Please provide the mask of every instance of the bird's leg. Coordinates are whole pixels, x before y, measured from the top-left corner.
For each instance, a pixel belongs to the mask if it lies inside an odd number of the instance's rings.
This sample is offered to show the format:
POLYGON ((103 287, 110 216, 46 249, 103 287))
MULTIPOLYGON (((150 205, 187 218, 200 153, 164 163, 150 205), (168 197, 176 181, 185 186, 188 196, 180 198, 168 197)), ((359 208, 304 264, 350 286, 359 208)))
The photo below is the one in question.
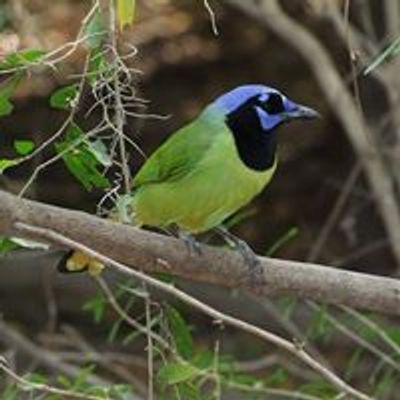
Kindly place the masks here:
POLYGON ((218 226, 220 227, 215 228, 216 233, 220 235, 226 242, 230 247, 234 247, 242 256, 246 265, 248 266, 250 274, 250 283, 255 286, 259 285, 262 274, 262 270, 260 262, 257 257, 255 253, 247 243, 230 232, 223 226, 218 226))
POLYGON ((223 226, 218 226, 220 227, 215 228, 217 233, 224 239, 229 246, 237 249, 242 256, 247 265, 252 269, 258 265, 259 263, 257 256, 248 244, 243 240, 239 238, 230 232, 223 226))
POLYGON ((177 234, 177 230, 173 230, 171 227, 171 229, 166 227, 159 227, 160 230, 168 236, 172 236, 174 237, 178 236, 179 238, 179 234, 177 234))
POLYGON ((183 240, 185 243, 191 256, 197 256, 201 255, 202 251, 201 250, 201 244, 197 241, 195 237, 187 232, 180 230, 179 229, 178 234, 179 238, 183 240))

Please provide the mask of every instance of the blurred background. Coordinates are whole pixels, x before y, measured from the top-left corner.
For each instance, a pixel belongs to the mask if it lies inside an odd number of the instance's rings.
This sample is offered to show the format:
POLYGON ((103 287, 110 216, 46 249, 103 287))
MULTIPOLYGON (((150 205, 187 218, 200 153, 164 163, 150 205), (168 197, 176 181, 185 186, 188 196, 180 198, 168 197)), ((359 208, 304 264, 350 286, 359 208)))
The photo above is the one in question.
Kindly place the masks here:
MULTIPOLYGON (((400 57, 388 58, 368 75, 363 73, 382 51, 400 36, 400 6, 397 0, 344 0, 282 1, 283 12, 306 30, 332 60, 332 68, 353 102, 360 123, 369 128, 364 133, 373 153, 377 152, 393 190, 388 194, 377 191, 379 184, 372 186, 364 165, 368 157, 360 154, 352 138, 351 127, 340 114, 341 92, 328 95, 310 61, 316 54, 306 56, 269 25, 269 19, 254 15, 255 3, 249 1, 249 7, 236 1, 210 1, 216 20, 219 35, 213 33, 210 15, 201 1, 138 1, 134 25, 125 30, 120 40, 121 53, 129 50, 128 44, 136 46, 139 52, 128 61, 138 72, 135 79, 140 96, 149 101, 146 112, 170 118, 132 119, 126 132, 148 155, 172 132, 193 118, 215 97, 235 86, 248 83, 263 83, 277 88, 293 99, 316 109, 324 116, 321 121, 294 123, 282 130, 279 139, 280 165, 273 181, 263 193, 242 212, 232 230, 251 245, 258 253, 296 260, 307 260, 380 275, 396 275, 399 263, 393 245, 397 227, 388 227, 377 197, 390 196, 400 211, 398 177, 400 134, 399 106, 400 80, 400 57)), ((54 269, 60 253, 21 253, 0 260, 0 314, 38 347, 61 354, 77 330, 99 351, 131 352, 135 358, 143 357, 143 343, 136 341, 133 345, 111 344, 104 338, 115 316, 110 310, 105 324, 96 324, 82 307, 96 292, 96 285, 86 276, 59 276, 54 269)), ((219 288, 182 281, 188 291, 229 312, 287 336, 306 335, 343 375, 354 354, 354 343, 335 327, 327 328, 330 317, 326 309, 318 311, 291 299, 276 299, 263 303, 219 288)), ((75 75, 82 72, 85 51, 79 47, 53 71, 43 68, 35 71, 19 88, 14 97, 14 112, 0 119, 0 149, 3 157, 13 155, 13 142, 16 138, 33 140, 37 146, 57 131, 67 114, 49 107, 49 96, 57 88, 76 81, 75 75)), ((18 49, 33 47, 52 50, 74 39, 90 6, 87 1, 73 0, 13 0, 0 3, 0 47, 14 40, 18 49)), ((26 196, 48 203, 95 213, 97 204, 104 193, 99 189, 85 191, 61 161, 41 172, 29 189, 26 196)), ((229 327, 219 331, 206 317, 180 306, 194 328, 193 333, 202 346, 211 346, 219 339, 223 350, 244 362, 265 356, 265 345, 229 327)), ((49 151, 0 176, 0 187, 17 194, 37 166, 51 155, 49 151)), ((16 364, 29 359, 27 370, 49 366, 36 362, 31 353, 22 351, 10 337, 10 332, 0 326, 0 349, 13 355, 16 364)), ((366 389, 372 384, 364 381, 380 360, 362 349, 362 360, 348 376, 366 389)), ((316 379, 303 375, 295 363, 285 361, 282 368, 290 377, 281 385, 290 387, 295 382, 316 379)), ((257 375, 268 374, 282 361, 273 349, 268 349, 271 364, 260 368, 257 375)), ((133 173, 143 163, 140 154, 130 147, 129 155, 133 173)), ((349 317, 331 309, 334 316, 362 336, 360 328, 352 325, 349 317)), ((142 386, 143 369, 132 362, 129 369, 142 386)), ((395 399, 395 382, 391 383, 379 398, 395 399)), ((90 108, 90 98, 83 98, 83 110, 90 108)), ((396 321, 386 321, 391 330, 396 328, 396 321)), ((234 393, 225 398, 247 398, 234 393)), ((104 378, 113 381, 112 373, 106 373, 104 378)), ((118 278, 111 273, 109 278, 113 283, 118 278)), ((392 365, 393 382, 398 378, 392 365)))

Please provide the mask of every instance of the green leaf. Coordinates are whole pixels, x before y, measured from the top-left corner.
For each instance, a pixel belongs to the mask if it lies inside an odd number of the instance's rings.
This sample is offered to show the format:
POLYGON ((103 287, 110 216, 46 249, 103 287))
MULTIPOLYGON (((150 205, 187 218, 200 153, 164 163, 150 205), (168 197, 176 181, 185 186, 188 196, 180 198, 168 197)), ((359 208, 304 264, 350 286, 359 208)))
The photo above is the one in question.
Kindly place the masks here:
POLYGON ((14 384, 13 383, 8 385, 7 385, 4 390, 1 394, 3 400, 19 400, 20 398, 20 391, 18 387, 14 384))
POLYGON ((319 307, 319 310, 314 313, 309 328, 307 332, 307 337, 308 335, 312 341, 319 339, 327 341, 332 333, 334 329, 328 318, 329 314, 328 308, 325 304, 319 307))
MULTIPOLYGON (((394 390, 394 385, 396 385, 396 381, 398 384, 398 375, 396 378, 396 374, 393 369, 389 368, 390 369, 386 369, 384 374, 374 389, 375 389, 374 398, 380 399, 389 398, 388 394, 389 395, 392 391, 393 395, 394 395, 393 388, 394 390)), ((392 397, 394 398, 398 396, 396 396, 392 397)))
POLYGON ((266 386, 263 381, 262 381, 251 375, 243 373, 237 373, 230 376, 229 377, 229 381, 237 384, 244 385, 250 387, 254 387, 256 384, 260 387, 266 386))
POLYGON ((31 372, 25 376, 25 379, 32 383, 37 384, 45 384, 48 382, 48 378, 44 375, 39 373, 33 372, 31 372))
POLYGON ((9 100, 7 97, 2 96, 1 98, 0 96, 0 116, 5 116, 10 114, 13 110, 13 105, 9 100))
POLYGON ((93 86, 95 82, 99 79, 100 74, 106 74, 107 70, 113 69, 107 61, 104 55, 103 51, 104 50, 100 47, 91 50, 87 76, 89 83, 93 86))
POLYGON ((35 147, 35 145, 33 141, 29 140, 15 140, 13 145, 15 150, 18 154, 23 156, 28 154, 32 152, 35 147))
POLYGON ((135 15, 136 0, 117 0, 117 12, 120 30, 123 30, 126 25, 129 25, 133 23, 135 15))
POLYGON ((10 101, 10 98, 14 93, 23 76, 21 73, 18 73, 7 79, 0 84, 0 116, 4 116, 10 114, 13 109, 13 105, 10 101))
POLYGON ((215 362, 215 356, 212 352, 204 350, 199 352, 193 357, 192 362, 194 366, 201 370, 205 370, 213 367, 213 366, 215 362))
POLYGON ((132 390, 131 385, 127 384, 115 384, 110 387, 109 386, 109 391, 107 399, 110 398, 117 400, 124 400, 133 398, 136 397, 132 395, 132 390))
POLYGON ((57 90, 51 95, 50 100, 50 105, 54 108, 66 110, 72 108, 73 104, 76 99, 78 95, 78 85, 76 84, 63 87, 57 90))
POLYGON ((94 322, 99 323, 103 318, 107 304, 107 300, 106 299, 101 291, 97 291, 95 295, 92 298, 85 302, 82 308, 85 311, 91 312, 93 316, 94 322))
POLYGON ((63 386, 67 388, 71 387, 72 383, 72 382, 69 377, 62 375, 61 375, 57 377, 57 382, 63 386))
POLYGON ((361 347, 355 349, 355 351, 351 357, 350 361, 347 364, 345 372, 345 379, 350 380, 352 379, 354 373, 355 373, 357 366, 362 363, 360 363, 361 356, 363 355, 364 349, 361 347))
POLYGON ((99 48, 102 44, 105 38, 106 29, 104 27, 101 11, 97 10, 86 27, 85 32, 85 36, 87 37, 86 42, 88 49, 94 49, 99 48))
POLYGON ((180 356, 186 360, 190 360, 193 356, 193 340, 189 328, 187 324, 180 314, 174 307, 168 306, 166 313, 167 318, 169 327, 171 331, 172 336, 174 340, 176 348, 180 356))
POLYGON ((193 400, 210 400, 214 397, 205 398, 201 392, 200 389, 200 385, 195 384, 189 381, 190 382, 181 382, 178 386, 179 393, 182 399, 193 400))
POLYGON ((388 58, 392 56, 396 55, 400 53, 400 37, 399 37, 392 43, 382 52, 378 55, 372 63, 365 69, 364 74, 364 75, 368 75, 370 73, 380 65, 388 58))
POLYGON ((24 76, 23 73, 16 73, 11 77, 7 79, 0 84, 0 97, 10 98, 14 93, 19 84, 24 76))
POLYGON ((158 279, 166 283, 173 285, 176 283, 176 276, 172 275, 171 273, 163 272, 158 272, 154 274, 157 278, 158 279))
POLYGON ((98 139, 92 142, 87 140, 88 148, 88 149, 94 156, 99 163, 106 167, 108 167, 112 165, 112 160, 109 154, 106 146, 102 140, 98 139))
POLYGON ((315 380, 300 386, 297 390, 300 392, 302 392, 316 396, 317 396, 323 400, 329 400, 334 399, 337 395, 337 389, 327 382, 317 378, 315 380))
POLYGON ((284 384, 290 380, 290 377, 286 371, 281 367, 277 367, 274 371, 270 373, 263 383, 264 385, 269 387, 272 386, 279 386, 284 384))
POLYGON ((81 390, 85 388, 88 377, 94 373, 96 366, 92 364, 88 365, 80 368, 77 376, 74 378, 73 385, 69 387, 70 390, 77 391, 81 390))
POLYGON ((21 160, 19 159, 0 159, 0 174, 2 174, 5 170, 14 166, 15 166, 20 163, 21 160))
POLYGON ((122 345, 125 346, 126 346, 134 342, 137 338, 141 336, 142 333, 139 331, 132 331, 132 332, 125 336, 123 340, 122 341, 122 345))
POLYGON ((163 366, 162 366, 159 372, 158 376, 162 385, 171 385, 190 380, 195 377, 200 373, 196 368, 189 364, 177 363, 169 363, 163 366))
POLYGON ((122 318, 113 323, 111 327, 107 337, 107 341, 110 343, 115 343, 123 321, 122 318))
POLYGON ((19 246, 10 239, 6 237, 0 237, 0 254, 3 255, 19 247, 19 246))
POLYGON ((62 142, 59 142, 55 144, 56 151, 61 154, 64 162, 68 169, 83 186, 89 191, 95 187, 104 188, 109 186, 109 182, 99 169, 99 162, 89 149, 88 146, 87 141, 84 136, 84 132, 75 124, 72 124, 67 131, 66 139, 62 142))
POLYGON ((39 61, 46 53, 44 50, 40 49, 36 49, 32 48, 33 49, 27 49, 19 51, 17 54, 20 60, 25 63, 31 63, 39 61))
POLYGON ((386 334, 398 345, 400 345, 400 327, 396 327, 395 326, 391 327, 386 327, 385 330, 386 334))
POLYGON ((7 56, 4 61, 0 62, 0 69, 7 69, 19 67, 28 65, 39 61, 46 53, 44 50, 38 49, 33 48, 31 49, 26 49, 15 52, 7 56))
POLYGON ((296 227, 292 227, 274 242, 269 248, 266 253, 266 256, 269 257, 273 256, 276 252, 299 234, 299 229, 296 227))

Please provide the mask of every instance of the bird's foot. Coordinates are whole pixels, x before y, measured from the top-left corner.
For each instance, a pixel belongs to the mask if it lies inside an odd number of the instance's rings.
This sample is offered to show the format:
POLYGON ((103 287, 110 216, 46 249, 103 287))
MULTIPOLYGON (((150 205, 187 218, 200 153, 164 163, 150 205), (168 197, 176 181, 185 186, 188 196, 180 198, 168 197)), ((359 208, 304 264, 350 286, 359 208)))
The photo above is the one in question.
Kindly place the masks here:
POLYGON ((236 248, 242 256, 244 260, 245 264, 249 266, 250 270, 253 270, 260 266, 260 263, 257 257, 257 256, 250 246, 243 240, 239 239, 237 239, 236 246, 236 248))
POLYGON ((195 237, 187 233, 188 232, 179 231, 179 238, 183 240, 189 252, 190 257, 191 256, 200 256, 202 253, 201 245, 199 241, 197 241, 195 237))
POLYGON ((248 244, 243 240, 237 238, 236 244, 236 248, 243 258, 244 264, 248 267, 248 271, 244 273, 244 279, 248 281, 249 285, 254 288, 260 286, 263 281, 263 272, 261 264, 256 254, 248 244))
POLYGON ((227 243, 230 246, 234 248, 239 252, 243 259, 245 264, 249 268, 244 274, 243 279, 249 282, 250 286, 255 287, 260 286, 264 279, 263 276, 263 272, 261 264, 256 254, 248 244, 243 240, 230 233, 227 229, 223 227, 217 228, 217 233, 219 233, 227 243))

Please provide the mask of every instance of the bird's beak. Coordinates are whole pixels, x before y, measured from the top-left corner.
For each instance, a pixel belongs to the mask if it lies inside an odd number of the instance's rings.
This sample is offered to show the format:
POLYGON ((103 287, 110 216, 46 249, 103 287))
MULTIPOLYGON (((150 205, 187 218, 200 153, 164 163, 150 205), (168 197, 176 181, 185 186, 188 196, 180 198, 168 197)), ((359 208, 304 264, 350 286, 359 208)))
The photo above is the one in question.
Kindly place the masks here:
POLYGON ((285 113, 285 119, 289 120, 296 119, 312 119, 317 118, 322 119, 322 117, 320 113, 313 109, 302 105, 297 105, 294 109, 285 113))

